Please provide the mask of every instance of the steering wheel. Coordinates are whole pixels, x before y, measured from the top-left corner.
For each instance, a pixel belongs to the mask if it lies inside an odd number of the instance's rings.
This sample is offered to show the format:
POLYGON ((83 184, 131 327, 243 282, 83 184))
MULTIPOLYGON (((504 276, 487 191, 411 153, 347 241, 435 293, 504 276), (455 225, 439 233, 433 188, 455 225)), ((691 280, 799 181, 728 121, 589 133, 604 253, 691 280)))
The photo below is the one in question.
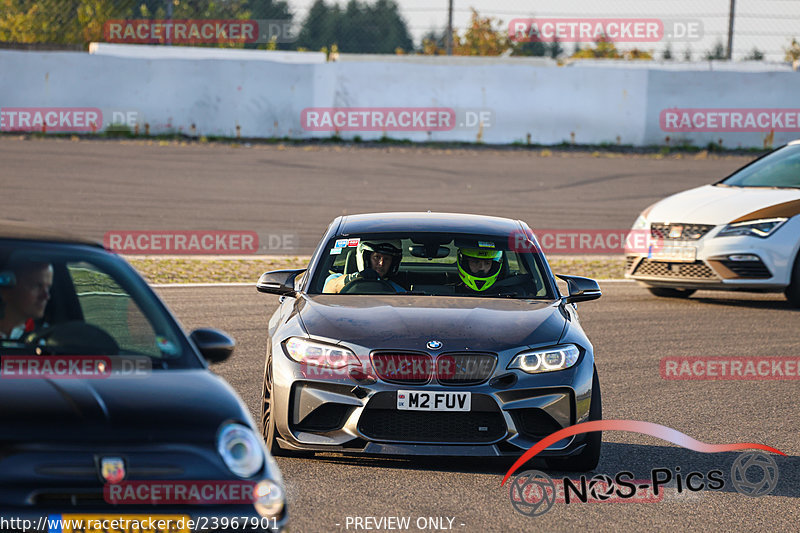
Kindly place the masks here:
POLYGON ((355 279, 346 285, 340 290, 339 294, 394 294, 397 292, 392 284, 385 280, 355 279))
POLYGON ((24 338, 24 342, 40 350, 43 355, 53 354, 64 355, 117 355, 120 347, 113 337, 101 328, 82 321, 70 321, 51 326, 32 332, 24 338))
POLYGON ((530 280, 526 275, 516 274, 498 281, 493 286, 500 287, 511 287, 524 284, 523 283, 530 280))
MULTIPOLYGON (((499 281, 493 285, 494 289, 506 288, 521 296, 527 296, 531 294, 529 290, 530 286, 532 280, 527 275, 516 274, 499 281)), ((532 294, 534 295, 538 292, 535 280, 533 280, 534 290, 532 294)))

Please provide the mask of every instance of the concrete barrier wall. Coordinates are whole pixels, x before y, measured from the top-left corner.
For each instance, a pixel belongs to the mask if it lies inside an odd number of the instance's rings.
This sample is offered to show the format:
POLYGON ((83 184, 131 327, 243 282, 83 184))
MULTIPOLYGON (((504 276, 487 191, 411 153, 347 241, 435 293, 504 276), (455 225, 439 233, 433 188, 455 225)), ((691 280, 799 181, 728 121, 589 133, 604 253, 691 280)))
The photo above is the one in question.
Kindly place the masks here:
MULTIPOLYGON (((659 122, 660 111, 671 108, 800 108, 800 73, 790 72, 675 71, 625 66, 582 66, 558 67, 504 60, 493 63, 484 60, 452 62, 364 60, 323 63, 317 53, 304 58, 277 52, 272 60, 266 51, 236 51, 229 57, 210 56, 154 58, 152 50, 136 55, 115 49, 105 53, 0 51, 0 107, 94 107, 103 110, 105 128, 110 124, 113 111, 134 111, 141 130, 147 122, 151 134, 175 132, 197 135, 310 138, 334 134, 304 131, 301 124, 302 109, 317 107, 441 107, 454 109, 457 122, 452 130, 433 132, 386 132, 387 137, 416 140, 555 144, 563 142, 645 145, 686 142, 702 145, 722 139, 724 146, 762 147, 769 130, 745 133, 664 132, 659 122), (487 121, 482 127, 475 122, 479 112, 487 121)), ((379 139, 384 132, 340 132, 343 138, 379 139)), ((774 146, 800 136, 800 131, 774 132, 774 146)))
MULTIPOLYGON (((686 141, 698 146, 721 141, 724 147, 762 147, 772 128, 767 128, 754 132, 664 132, 659 122, 659 116, 662 110, 674 108, 794 109, 795 118, 800 110, 800 72, 681 72, 653 70, 648 72, 648 92, 643 141, 645 145, 666 144, 665 138, 669 135, 671 144, 686 141)), ((796 124, 793 131, 773 131, 771 145, 777 146, 800 137, 800 124, 796 124)))
MULTIPOLYGON (((646 105, 644 90, 648 73, 644 71, 528 67, 523 69, 509 64, 466 66, 432 66, 417 64, 375 63, 333 63, 337 71, 334 104, 341 107, 402 106, 417 107, 450 107, 456 111, 457 126, 453 131, 426 133, 402 134, 413 140, 434 140, 477 141, 480 128, 467 123, 467 112, 485 110, 491 111, 491 122, 482 129, 482 141, 489 143, 526 143, 529 135, 532 143, 551 144, 571 140, 572 132, 577 143, 614 142, 619 135, 623 143, 638 144, 643 140, 643 113, 646 105)), ((381 133, 361 134, 364 138, 380 137, 381 133)))

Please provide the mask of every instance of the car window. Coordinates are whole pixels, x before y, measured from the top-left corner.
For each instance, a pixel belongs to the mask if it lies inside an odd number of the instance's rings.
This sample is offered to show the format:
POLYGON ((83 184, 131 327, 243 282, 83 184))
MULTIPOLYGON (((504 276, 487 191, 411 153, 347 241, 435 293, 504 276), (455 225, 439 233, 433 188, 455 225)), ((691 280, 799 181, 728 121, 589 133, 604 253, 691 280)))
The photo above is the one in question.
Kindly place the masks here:
POLYGON ((45 354, 60 355, 123 355, 145 356, 163 361, 157 368, 195 366, 194 355, 174 320, 168 315, 140 278, 122 261, 103 251, 65 245, 21 245, 12 241, 0 241, 0 306, 3 310, 0 320, 0 353, 27 353, 41 347, 45 354))
POLYGON ((720 183, 724 185, 742 187, 771 187, 800 188, 800 145, 790 145, 769 154, 735 173, 720 183))
MULTIPOLYGON (((509 239, 479 235, 419 233, 414 234, 367 234, 333 238, 323 246, 321 259, 313 275, 308 292, 312 294, 332 292, 325 287, 327 283, 343 275, 351 275, 360 271, 358 253, 362 250, 361 264, 364 265, 363 249, 358 244, 389 241, 400 244, 402 256, 396 271, 387 275, 384 279, 396 286, 394 290, 386 285, 364 283, 363 290, 359 287, 350 287, 342 290, 341 294, 372 294, 376 293, 397 294, 408 293, 435 296, 440 295, 493 297, 552 298, 542 256, 508 249, 509 239), (483 290, 469 290, 459 267, 459 251, 467 249, 489 250, 491 255, 496 255, 497 276, 489 276, 491 281, 477 281, 479 286, 488 283, 483 290)), ((462 256, 462 268, 465 262, 462 256)))
POLYGON ((118 344, 122 352, 143 354, 153 357, 162 357, 162 352, 158 346, 164 343, 164 339, 159 338, 152 326, 128 293, 110 276, 93 265, 86 262, 67 263, 68 269, 85 322, 99 327, 112 336, 118 344))

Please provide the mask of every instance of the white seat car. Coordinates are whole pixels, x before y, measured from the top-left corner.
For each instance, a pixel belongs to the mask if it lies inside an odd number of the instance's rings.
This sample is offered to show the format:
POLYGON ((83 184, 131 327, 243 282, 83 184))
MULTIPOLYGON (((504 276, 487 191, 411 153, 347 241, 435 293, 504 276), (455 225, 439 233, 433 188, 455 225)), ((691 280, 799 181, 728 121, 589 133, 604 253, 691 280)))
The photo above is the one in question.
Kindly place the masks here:
POLYGON ((696 188, 667 197, 644 210, 634 224, 633 231, 649 230, 649 246, 645 249, 627 249, 626 277, 639 281, 656 296, 687 298, 698 289, 741 290, 767 292, 783 292, 793 305, 800 307, 800 260, 797 253, 800 248, 800 140, 796 140, 755 160, 717 183, 696 188))

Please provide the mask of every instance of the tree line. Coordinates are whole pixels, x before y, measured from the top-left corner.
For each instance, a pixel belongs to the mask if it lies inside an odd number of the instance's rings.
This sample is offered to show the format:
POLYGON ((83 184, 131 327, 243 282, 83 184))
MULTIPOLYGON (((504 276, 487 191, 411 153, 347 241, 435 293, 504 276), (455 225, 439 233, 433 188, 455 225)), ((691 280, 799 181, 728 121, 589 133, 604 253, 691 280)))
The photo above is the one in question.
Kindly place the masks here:
MULTIPOLYGON (((72 45, 104 40, 103 30, 106 21, 124 19, 224 19, 285 21, 294 24, 294 16, 285 0, 0 0, 0 43, 35 43, 72 45)), ((430 30, 415 47, 408 26, 394 0, 351 0, 344 7, 321 0, 315 1, 299 25, 299 30, 292 42, 277 41, 269 43, 232 45, 254 48, 381 54, 416 53, 430 55, 446 54, 446 30, 430 30)), ((594 58, 655 59, 652 52, 636 49, 622 51, 612 42, 601 37, 593 46, 576 46, 568 53, 560 43, 518 42, 511 38, 502 22, 491 17, 482 17, 473 9, 469 25, 464 31, 453 30, 451 52, 455 55, 491 56, 542 56, 554 58, 594 58)), ((724 54, 723 44, 719 43, 699 58, 722 59, 724 54)), ((798 60, 796 40, 787 51, 787 60, 798 60)), ((754 49, 746 59, 763 60, 763 53, 754 49)), ((661 59, 674 59, 669 45, 662 54, 661 59)), ((685 51, 681 59, 691 60, 691 52, 685 51)))

